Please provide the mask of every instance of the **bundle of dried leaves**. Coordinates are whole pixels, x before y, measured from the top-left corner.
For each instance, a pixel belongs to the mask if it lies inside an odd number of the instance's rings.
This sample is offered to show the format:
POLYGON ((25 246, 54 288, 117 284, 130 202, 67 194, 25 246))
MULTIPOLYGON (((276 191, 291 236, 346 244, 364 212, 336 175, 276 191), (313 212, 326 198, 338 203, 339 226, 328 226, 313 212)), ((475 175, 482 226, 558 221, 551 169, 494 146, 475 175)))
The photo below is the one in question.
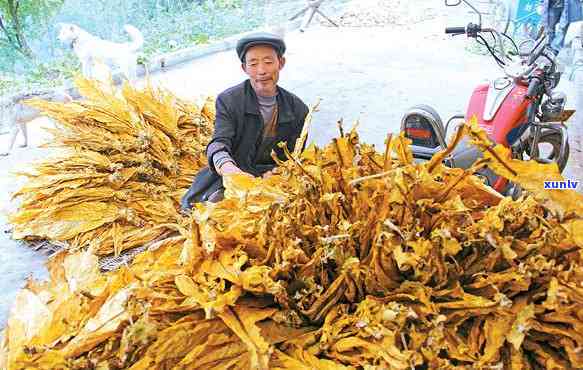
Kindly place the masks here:
POLYGON ((179 218, 179 198, 186 191, 196 171, 206 163, 204 148, 210 138, 214 116, 214 99, 208 99, 201 107, 180 100, 167 91, 149 87, 140 91, 126 84, 118 94, 109 93, 94 82, 78 78, 77 86, 84 99, 69 104, 53 103, 38 100, 30 103, 60 123, 57 129, 52 130, 53 142, 49 145, 60 149, 60 155, 36 165, 34 169, 19 174, 29 177, 29 182, 13 195, 22 201, 19 210, 9 220, 14 226, 13 237, 19 239, 44 239, 63 244, 71 249, 90 246, 100 255, 114 253, 149 242, 167 233, 169 229, 163 224, 176 222, 179 218))
POLYGON ((225 179, 227 198, 219 204, 198 205, 187 227, 175 226, 181 235, 162 241, 138 257, 130 267, 102 275, 97 271, 97 258, 89 252, 59 256, 50 262, 51 280, 47 283, 30 282, 19 294, 0 347, 0 367, 11 369, 315 369, 506 368, 510 369, 583 368, 583 270, 582 266, 583 228, 581 196, 571 191, 544 192, 539 178, 559 176, 556 166, 508 160, 503 148, 492 148, 475 125, 467 125, 456 139, 466 132, 485 152, 484 160, 468 171, 441 166, 442 155, 425 164, 414 164, 405 139, 389 137, 384 155, 361 143, 354 132, 335 140, 322 150, 311 146, 300 156, 281 163, 278 174, 266 180, 237 175, 225 179), (486 164, 532 191, 530 196, 516 201, 498 196, 470 173, 486 164))

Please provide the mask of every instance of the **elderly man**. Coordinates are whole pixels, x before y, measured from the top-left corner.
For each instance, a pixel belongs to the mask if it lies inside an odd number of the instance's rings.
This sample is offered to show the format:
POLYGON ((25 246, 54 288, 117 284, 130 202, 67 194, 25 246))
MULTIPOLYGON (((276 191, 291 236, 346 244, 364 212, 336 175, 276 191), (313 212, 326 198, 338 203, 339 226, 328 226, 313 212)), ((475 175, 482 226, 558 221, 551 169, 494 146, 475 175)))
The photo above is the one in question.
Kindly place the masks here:
POLYGON ((285 65, 285 44, 282 38, 273 34, 261 32, 251 34, 239 40, 236 49, 243 70, 249 78, 243 82, 222 92, 218 97, 216 103, 216 119, 213 137, 206 150, 209 165, 201 170, 195 178, 192 185, 181 201, 182 210, 189 210, 193 203, 207 201, 216 202, 223 199, 223 191, 222 176, 230 174, 247 174, 251 176, 268 176, 275 166, 271 153, 273 149, 279 158, 285 159, 284 151, 275 144, 286 141, 289 151, 293 150, 295 143, 301 132, 309 109, 298 97, 277 85, 280 72, 285 65))

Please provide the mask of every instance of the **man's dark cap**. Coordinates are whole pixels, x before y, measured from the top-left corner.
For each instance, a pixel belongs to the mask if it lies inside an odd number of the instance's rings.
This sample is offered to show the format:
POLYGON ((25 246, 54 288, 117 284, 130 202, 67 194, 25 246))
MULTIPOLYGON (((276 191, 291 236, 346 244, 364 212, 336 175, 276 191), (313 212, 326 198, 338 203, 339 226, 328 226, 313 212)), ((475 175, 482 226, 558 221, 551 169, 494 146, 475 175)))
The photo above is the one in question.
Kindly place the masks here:
POLYGON ((285 54, 286 47, 285 43, 283 39, 277 35, 271 33, 265 32, 257 32, 245 36, 240 39, 237 44, 236 49, 239 59, 243 62, 245 58, 245 55, 249 48, 259 45, 266 45, 270 46, 274 48, 278 56, 283 56, 284 52, 285 54))

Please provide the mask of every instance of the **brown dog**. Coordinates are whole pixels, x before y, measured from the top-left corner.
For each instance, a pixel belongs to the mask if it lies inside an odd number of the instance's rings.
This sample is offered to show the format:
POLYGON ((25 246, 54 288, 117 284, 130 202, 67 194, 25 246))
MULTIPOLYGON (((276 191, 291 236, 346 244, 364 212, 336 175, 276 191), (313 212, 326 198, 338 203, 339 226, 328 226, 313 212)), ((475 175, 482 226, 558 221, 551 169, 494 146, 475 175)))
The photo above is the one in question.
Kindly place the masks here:
POLYGON ((20 147, 28 147, 28 138, 27 123, 40 116, 39 110, 25 104, 26 100, 37 98, 49 101, 67 103, 73 100, 66 92, 55 92, 49 91, 47 92, 36 92, 16 95, 0 103, 0 109, 1 117, 5 123, 12 127, 10 142, 9 146, 5 152, 0 152, 0 156, 5 156, 9 155, 13 148, 19 132, 23 132, 24 142, 20 147))

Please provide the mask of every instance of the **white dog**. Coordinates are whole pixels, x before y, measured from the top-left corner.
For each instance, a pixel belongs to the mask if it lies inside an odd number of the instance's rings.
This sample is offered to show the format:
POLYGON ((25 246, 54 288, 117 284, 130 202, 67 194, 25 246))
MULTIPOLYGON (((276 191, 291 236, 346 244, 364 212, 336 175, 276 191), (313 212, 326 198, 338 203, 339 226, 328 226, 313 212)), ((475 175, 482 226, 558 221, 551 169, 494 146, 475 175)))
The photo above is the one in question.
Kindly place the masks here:
POLYGON ((141 31, 130 25, 125 25, 124 29, 130 37, 131 41, 126 43, 118 43, 105 40, 95 36, 73 24, 59 23, 60 28, 58 38, 63 43, 70 46, 81 62, 83 76, 90 79, 103 80, 103 72, 100 68, 100 65, 106 65, 113 70, 119 68, 123 74, 129 81, 133 81, 136 77, 137 58, 136 53, 143 45, 143 37, 141 31))

